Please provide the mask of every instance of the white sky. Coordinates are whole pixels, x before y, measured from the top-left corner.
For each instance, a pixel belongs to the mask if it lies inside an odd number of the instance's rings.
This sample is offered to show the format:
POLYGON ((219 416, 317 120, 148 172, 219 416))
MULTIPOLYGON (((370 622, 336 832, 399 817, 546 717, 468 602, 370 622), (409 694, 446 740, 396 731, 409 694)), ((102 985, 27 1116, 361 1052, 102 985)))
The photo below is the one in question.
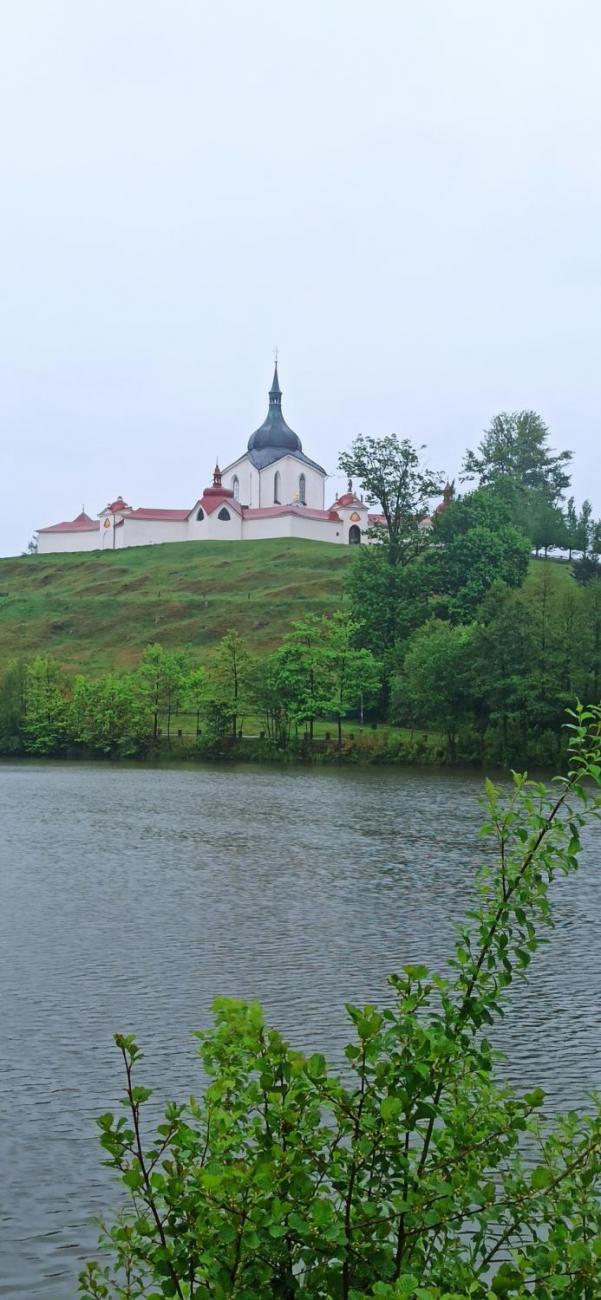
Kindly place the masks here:
POLYGON ((601 511, 601 466, 599 454, 601 271, 601 4, 593 0, 190 0, 14 0, 0 17, 0 419, 4 445, 0 554, 21 551, 35 528, 75 516, 83 503, 93 515, 120 492, 132 505, 188 507, 208 481, 217 454, 222 464, 238 455, 265 414, 274 345, 279 344, 284 413, 308 453, 336 472, 337 455, 357 433, 397 433, 428 444, 430 465, 456 476, 463 452, 498 410, 533 406, 551 426, 553 444, 575 450, 574 490, 601 511))

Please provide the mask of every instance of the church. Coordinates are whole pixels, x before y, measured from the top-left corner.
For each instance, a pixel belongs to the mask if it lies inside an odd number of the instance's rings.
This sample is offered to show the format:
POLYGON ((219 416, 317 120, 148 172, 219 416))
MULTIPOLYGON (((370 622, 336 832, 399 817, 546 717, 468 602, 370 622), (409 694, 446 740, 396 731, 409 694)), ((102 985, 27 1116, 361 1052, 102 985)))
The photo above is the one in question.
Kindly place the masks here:
POLYGON ((326 470, 304 453, 301 440, 285 421, 282 410, 282 395, 276 362, 266 418, 249 438, 246 451, 222 470, 216 464, 212 482, 192 505, 184 509, 132 507, 119 495, 93 519, 84 510, 72 520, 37 529, 38 553, 90 551, 185 541, 244 540, 295 537, 347 545, 367 540, 367 528, 381 521, 381 516, 370 514, 364 501, 354 493, 351 481, 347 490, 326 507, 326 470))

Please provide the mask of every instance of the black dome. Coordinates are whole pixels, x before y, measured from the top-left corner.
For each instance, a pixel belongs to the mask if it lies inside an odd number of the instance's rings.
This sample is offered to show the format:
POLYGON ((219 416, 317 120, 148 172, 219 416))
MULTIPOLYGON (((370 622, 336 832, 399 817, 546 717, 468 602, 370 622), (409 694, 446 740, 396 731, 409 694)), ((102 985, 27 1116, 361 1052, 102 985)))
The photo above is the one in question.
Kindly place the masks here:
POLYGON ((297 434, 289 428, 283 417, 281 407, 281 394, 276 363, 272 385, 269 395, 269 407, 266 419, 263 423, 251 436, 248 443, 248 452, 272 448, 284 451, 297 452, 302 452, 302 443, 297 434))

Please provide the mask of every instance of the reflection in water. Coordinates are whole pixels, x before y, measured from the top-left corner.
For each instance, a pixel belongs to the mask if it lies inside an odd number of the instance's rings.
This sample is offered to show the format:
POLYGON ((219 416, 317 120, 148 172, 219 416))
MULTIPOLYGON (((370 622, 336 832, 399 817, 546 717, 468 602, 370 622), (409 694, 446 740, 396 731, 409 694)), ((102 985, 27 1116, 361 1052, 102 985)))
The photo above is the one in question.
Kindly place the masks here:
MULTIPOLYGON (((346 1032, 343 1002, 386 998, 385 973, 416 959, 443 967, 452 943, 452 922, 463 913, 479 853, 479 780, 473 776, 395 770, 141 769, 95 765, 7 764, 0 767, 0 806, 3 842, 0 875, 0 1017, 1 1191, 0 1295, 72 1300, 80 1258, 94 1250, 97 1229, 89 1221, 107 1205, 108 1174, 101 1167, 93 1117, 116 1104, 122 1088, 113 1031, 135 1032, 146 1051, 145 1079, 169 1095, 184 1096, 201 1083, 190 1032, 206 1024, 214 994, 261 998, 275 1024, 297 1044, 340 1059, 346 1032)), ((557 886, 557 928, 535 962, 531 980, 512 994, 517 1014, 498 1036, 515 1083, 547 1086, 558 1106, 582 1102, 588 1087, 601 1086, 599 1011, 601 955, 596 939, 600 911, 592 839, 579 877, 557 886)))

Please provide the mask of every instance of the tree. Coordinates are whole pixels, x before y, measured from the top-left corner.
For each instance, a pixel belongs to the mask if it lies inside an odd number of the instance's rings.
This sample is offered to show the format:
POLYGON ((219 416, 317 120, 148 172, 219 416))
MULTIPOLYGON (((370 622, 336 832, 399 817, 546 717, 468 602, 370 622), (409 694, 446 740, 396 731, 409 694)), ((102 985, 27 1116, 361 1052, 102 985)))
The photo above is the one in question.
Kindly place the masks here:
POLYGON ((431 726, 445 733, 450 758, 456 757, 458 728, 468 715, 470 685, 467 663, 472 632, 469 627, 455 626, 432 618, 413 637, 404 660, 402 678, 404 696, 412 721, 431 726))
POLYGON ((229 630, 222 638, 214 654, 210 668, 210 691, 213 704, 220 706, 229 717, 233 737, 237 736, 239 716, 246 703, 246 689, 250 663, 250 654, 240 634, 234 630, 229 630))
POLYGON ((532 494, 529 534, 537 556, 542 549, 546 559, 549 550, 559 548, 567 548, 569 544, 569 535, 565 518, 560 508, 549 501, 541 492, 532 494))
POLYGON ((459 927, 449 973, 440 976, 421 964, 407 965, 389 978, 394 997, 382 1008, 348 1006, 352 1032, 342 1072, 330 1066, 322 1054, 294 1050, 266 1023, 259 1005, 218 998, 212 1028, 198 1035, 206 1087, 202 1099, 168 1104, 155 1138, 146 1136, 147 1105, 152 1091, 138 1080, 142 1052, 130 1035, 115 1035, 125 1077, 122 1115, 103 1114, 98 1121, 104 1155, 125 1190, 127 1204, 103 1236, 103 1260, 89 1263, 80 1276, 81 1300, 132 1300, 136 1297, 237 1300, 360 1300, 487 1300, 491 1297, 588 1300, 598 1295, 601 1230, 601 1100, 593 1096, 589 1116, 572 1112, 546 1120, 542 1088, 521 1093, 495 1078, 498 1057, 487 1035, 507 1009, 510 985, 525 975, 552 914, 552 882, 577 870, 582 829, 601 811, 601 797, 588 791, 601 781, 601 707, 574 714, 569 775, 550 790, 516 773, 508 793, 487 781, 487 860, 467 922, 459 927))
POLYGON ((128 674, 109 673, 102 677, 94 680, 82 675, 76 677, 70 711, 70 731, 72 739, 96 753, 123 757, 139 753, 148 734, 147 714, 134 677, 128 674))
POLYGON ((69 703, 63 675, 58 664, 48 656, 41 655, 35 657, 27 666, 25 673, 25 704, 23 720, 23 736, 26 750, 31 753, 52 754, 60 751, 66 743, 68 732, 69 703))
POLYGON ((0 680, 0 750, 3 754, 20 752, 23 747, 23 730, 26 694, 27 672, 26 663, 22 660, 15 660, 8 663, 0 680))
POLYGON ((328 712, 332 691, 332 664, 324 638, 323 621, 314 615, 308 615, 305 619, 294 621, 291 631, 285 638, 278 655, 277 667, 278 677, 290 705, 290 718, 295 725, 304 724, 308 726, 310 742, 313 742, 315 720, 328 712))
POLYGON ((439 549, 433 549, 426 558, 425 567, 429 589, 436 598, 432 603, 437 612, 457 622, 466 622, 474 617, 479 605, 488 591, 495 582, 501 581, 512 587, 521 585, 527 575, 530 551, 529 543, 513 526, 507 525, 495 531, 485 527, 474 527, 463 533, 459 533, 439 549))
POLYGON ((491 587, 480 607, 471 642, 469 671, 475 720, 479 738, 481 760, 486 754, 495 764, 509 765, 528 760, 528 686, 531 667, 536 658, 534 633, 527 595, 498 581, 491 587))
POLYGON ((429 544, 428 531, 423 526, 424 519, 429 515, 429 499, 441 493, 443 476, 431 472, 421 464, 420 453, 424 448, 416 449, 408 439, 400 439, 394 434, 378 438, 359 435, 354 441, 350 451, 339 456, 339 465, 344 473, 359 479, 368 505, 379 506, 383 515, 383 524, 369 530, 371 536, 387 545, 387 557, 392 565, 409 563, 429 544))
POLYGON ((384 546, 355 547, 355 553, 345 579, 345 589, 349 600, 351 616, 355 624, 355 645, 368 649, 384 665, 385 677, 402 656, 403 648, 411 635, 427 619, 429 594, 423 562, 423 557, 406 566, 389 564, 384 546))
POLYGON ((582 638, 577 647, 578 658, 582 665, 584 678, 580 684, 580 698, 590 698, 596 701, 601 697, 601 577, 598 575, 585 586, 582 593, 583 609, 583 623, 582 638))
POLYGON ((368 649, 354 647, 353 640, 359 627, 345 611, 337 611, 331 619, 323 619, 324 638, 331 667, 331 692, 328 711, 334 713, 337 723, 339 749, 342 743, 342 721, 349 711, 360 707, 364 701, 376 696, 380 685, 380 669, 376 659, 368 649))
POLYGON ((566 543, 568 551, 568 559, 572 560, 572 551, 578 548, 578 517, 573 496, 571 496, 567 502, 564 514, 565 523, 566 543))
POLYGON ((179 709, 187 674, 187 658, 183 652, 167 650, 157 642, 146 647, 136 673, 136 682, 152 718, 153 738, 157 739, 159 732, 159 721, 162 714, 167 714, 167 737, 170 738, 171 718, 179 709))
POLYGON ((570 483, 568 469, 573 453, 569 451, 553 452, 548 447, 549 430, 539 415, 531 409, 511 412, 502 412, 494 418, 486 431, 476 451, 468 450, 465 456, 462 475, 463 479, 477 479, 480 486, 497 483, 507 477, 523 488, 541 491, 549 502, 556 503, 570 483))
POLYGON ((585 498, 578 516, 578 521, 574 549, 580 551, 582 558, 586 557, 590 546, 592 529, 593 525, 592 520, 592 507, 589 500, 585 498))
POLYGON ((281 652, 277 651, 270 655, 257 658, 252 664, 249 672, 248 683, 249 700, 262 722, 268 737, 280 750, 286 748, 290 738, 290 730, 294 714, 296 694, 296 680, 292 681, 287 671, 287 658, 282 659, 281 652))
POLYGON ((183 685, 183 702, 186 709, 190 708, 194 712, 196 720, 196 735, 200 735, 200 721, 203 709, 206 705, 209 695, 209 683, 206 669, 200 665, 187 672, 183 685))

